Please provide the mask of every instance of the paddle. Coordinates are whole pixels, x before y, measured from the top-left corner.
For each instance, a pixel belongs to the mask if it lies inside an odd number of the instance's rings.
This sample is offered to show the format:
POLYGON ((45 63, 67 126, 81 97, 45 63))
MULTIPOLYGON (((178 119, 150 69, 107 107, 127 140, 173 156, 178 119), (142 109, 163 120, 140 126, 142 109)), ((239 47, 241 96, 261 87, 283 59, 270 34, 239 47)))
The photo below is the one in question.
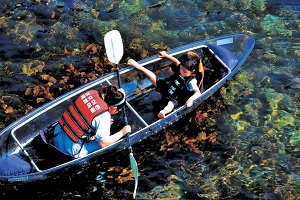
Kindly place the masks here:
MULTIPOLYGON (((118 30, 113 30, 111 31, 106 33, 104 39, 105 47, 107 55, 109 61, 115 64, 116 64, 117 73, 118 81, 119 88, 121 88, 121 79, 118 64, 123 55, 123 44, 122 39, 120 34, 118 30)), ((138 181, 138 168, 137 163, 133 155, 130 138, 130 133, 127 133, 127 138, 129 145, 129 154, 131 166, 134 174, 135 184, 134 192, 133 194, 133 198, 135 199, 138 181)), ((122 108, 125 125, 128 125, 128 123, 125 106, 122 108)))

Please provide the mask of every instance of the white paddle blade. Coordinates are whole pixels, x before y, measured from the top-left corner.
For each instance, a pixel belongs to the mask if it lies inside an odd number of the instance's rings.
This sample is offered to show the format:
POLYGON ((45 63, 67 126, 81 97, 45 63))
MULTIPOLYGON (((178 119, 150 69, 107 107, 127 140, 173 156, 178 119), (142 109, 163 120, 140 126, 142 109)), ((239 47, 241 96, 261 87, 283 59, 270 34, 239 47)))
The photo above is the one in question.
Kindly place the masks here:
POLYGON ((121 59, 123 55, 123 44, 121 35, 118 30, 113 30, 111 31, 106 33, 104 38, 104 42, 107 55, 109 61, 115 64, 118 64, 121 59))

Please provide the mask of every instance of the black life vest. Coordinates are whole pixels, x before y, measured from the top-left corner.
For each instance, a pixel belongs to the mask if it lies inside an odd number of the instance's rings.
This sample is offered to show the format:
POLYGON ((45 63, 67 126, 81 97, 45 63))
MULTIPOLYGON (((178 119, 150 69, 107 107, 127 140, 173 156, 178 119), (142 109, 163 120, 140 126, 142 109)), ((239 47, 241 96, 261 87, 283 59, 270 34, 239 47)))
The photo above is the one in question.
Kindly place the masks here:
POLYGON ((179 72, 179 71, 176 70, 176 72, 170 78, 166 79, 167 88, 168 88, 166 92, 168 97, 179 102, 179 104, 184 104, 190 96, 194 94, 194 91, 190 91, 188 88, 189 83, 194 79, 195 79, 195 76, 194 75, 187 77, 182 77, 179 72))
POLYGON ((94 90, 89 90, 80 95, 74 103, 70 106, 68 108, 58 120, 58 122, 62 128, 72 141, 77 142, 80 140, 89 141, 89 138, 95 134, 95 130, 92 126, 92 120, 98 115, 108 110, 108 105, 104 101, 104 100, 100 98, 98 91, 94 90))

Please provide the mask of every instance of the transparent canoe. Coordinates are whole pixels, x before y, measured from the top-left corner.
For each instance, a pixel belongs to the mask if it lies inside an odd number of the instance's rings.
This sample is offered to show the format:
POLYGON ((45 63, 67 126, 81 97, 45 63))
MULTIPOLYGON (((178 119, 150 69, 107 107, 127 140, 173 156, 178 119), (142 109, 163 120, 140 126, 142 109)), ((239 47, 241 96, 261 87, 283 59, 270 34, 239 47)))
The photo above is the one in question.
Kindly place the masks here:
MULTIPOLYGON (((128 121, 132 128, 130 139, 132 145, 143 140, 167 127, 190 112, 223 86, 238 70, 243 64, 255 45, 255 41, 251 35, 245 34, 233 34, 191 43, 166 51, 172 55, 178 57, 186 52, 191 51, 198 53, 202 58, 206 69, 205 72, 201 96, 195 101, 192 107, 188 108, 185 105, 176 109, 163 119, 158 119, 153 102, 158 102, 160 97, 149 80, 140 72, 130 66, 120 69, 122 84, 123 89, 126 91, 127 99, 126 109, 128 121)), ((104 86, 111 84, 118 86, 117 73, 110 73, 63 95, 24 116, 1 131, 0 136, 0 166, 13 165, 7 170, 4 166, 0 171, 0 182, 26 182, 34 180, 40 180, 51 177, 52 175, 69 166, 81 164, 88 162, 91 158, 98 157, 99 160, 103 154, 109 155, 115 153, 128 147, 129 143, 126 137, 107 147, 98 150, 82 158, 72 159, 62 159, 57 162, 56 156, 60 154, 55 148, 50 145, 46 145, 44 150, 48 152, 48 162, 44 163, 40 163, 31 155, 27 147, 31 145, 34 140, 40 136, 39 132, 46 127, 53 125, 71 103, 82 93, 87 90, 99 88, 99 84, 104 86)), ((170 62, 168 60, 159 58, 159 55, 155 55, 137 62, 155 72, 157 76, 166 77, 172 73, 169 66, 170 62)))

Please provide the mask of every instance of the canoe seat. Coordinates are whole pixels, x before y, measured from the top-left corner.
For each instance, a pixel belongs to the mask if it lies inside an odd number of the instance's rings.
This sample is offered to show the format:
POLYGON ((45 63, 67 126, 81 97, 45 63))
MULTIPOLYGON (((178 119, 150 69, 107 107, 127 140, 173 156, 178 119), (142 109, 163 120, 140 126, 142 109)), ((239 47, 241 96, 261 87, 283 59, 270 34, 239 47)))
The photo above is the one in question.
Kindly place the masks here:
POLYGON ((206 46, 201 48, 202 51, 200 55, 201 55, 204 67, 204 77, 202 86, 199 90, 203 93, 206 90, 213 86, 215 84, 228 74, 228 71, 216 56, 215 51, 221 49, 224 51, 225 48, 214 45, 208 45, 206 46))
POLYGON ((0 175, 3 176, 15 176, 28 174, 32 169, 31 165, 27 162, 18 154, 13 154, 3 159, 5 160, 0 161, 0 175))
POLYGON ((25 148, 28 153, 40 170, 45 170, 70 161, 74 158, 61 152, 55 147, 51 144, 47 135, 51 135, 52 127, 50 129, 49 127, 42 130, 39 130, 38 133, 39 133, 30 144, 25 147, 25 148))
POLYGON ((41 167, 39 168, 45 169, 59 165, 70 161, 74 159, 73 157, 66 154, 57 149, 52 143, 52 137, 51 139, 53 129, 44 129, 39 131, 39 136, 41 137, 37 137, 37 142, 38 140, 39 145, 35 146, 37 147, 39 152, 38 155, 39 159, 36 163, 41 167))

